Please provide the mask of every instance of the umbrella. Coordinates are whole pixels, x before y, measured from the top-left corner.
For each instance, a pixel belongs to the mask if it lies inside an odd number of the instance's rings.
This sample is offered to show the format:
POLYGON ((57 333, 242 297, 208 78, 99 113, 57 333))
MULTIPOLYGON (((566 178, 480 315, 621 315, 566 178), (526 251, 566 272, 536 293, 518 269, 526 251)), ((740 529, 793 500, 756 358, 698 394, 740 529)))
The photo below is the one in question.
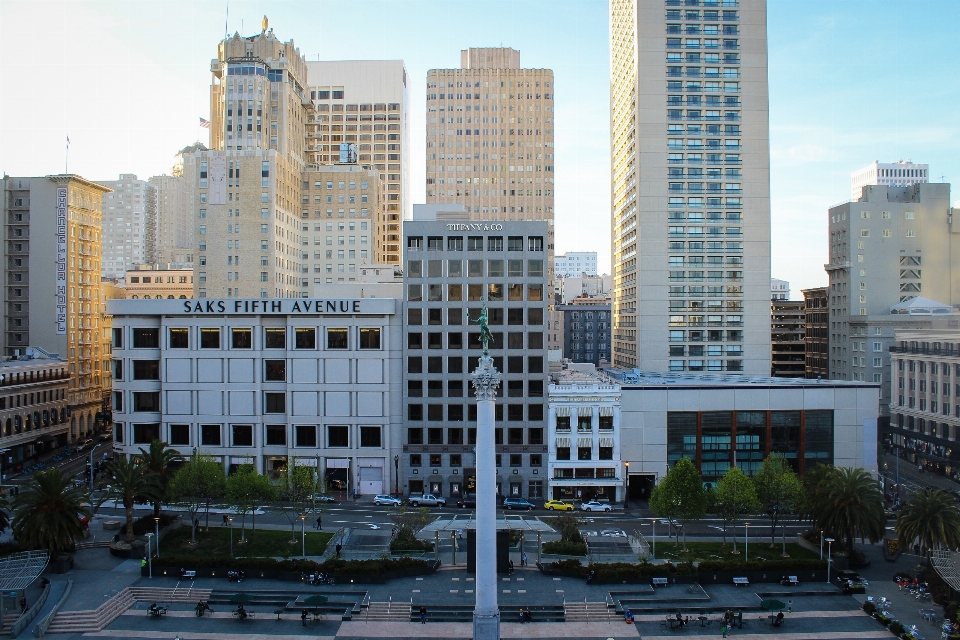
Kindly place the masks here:
POLYGON ((251 602, 254 598, 250 595, 246 593, 237 593, 230 597, 229 601, 232 603, 247 603, 251 602))
POLYGON ((766 610, 778 610, 783 609, 786 607, 785 603, 779 600, 775 599, 766 599, 768 600, 763 600, 760 604, 761 607, 766 610))
POLYGON ((312 606, 323 604, 328 602, 328 598, 326 596, 317 594, 307 597, 303 602, 304 604, 312 606))

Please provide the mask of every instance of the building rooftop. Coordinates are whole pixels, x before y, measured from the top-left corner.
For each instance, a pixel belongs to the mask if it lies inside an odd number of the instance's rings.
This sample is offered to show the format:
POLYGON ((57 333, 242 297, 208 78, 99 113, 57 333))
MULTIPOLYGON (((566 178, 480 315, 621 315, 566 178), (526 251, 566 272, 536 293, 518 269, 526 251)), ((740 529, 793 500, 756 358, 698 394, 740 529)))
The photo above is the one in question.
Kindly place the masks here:
POLYGON ((957 310, 949 304, 942 303, 926 298, 918 296, 892 306, 890 309, 891 314, 928 315, 944 315, 957 314, 957 310))
POLYGON ((812 387, 879 387, 880 383, 872 383, 836 380, 774 377, 681 372, 662 372, 616 369, 605 369, 604 373, 608 374, 613 380, 625 386, 716 387, 723 388, 768 386, 781 388, 812 387))

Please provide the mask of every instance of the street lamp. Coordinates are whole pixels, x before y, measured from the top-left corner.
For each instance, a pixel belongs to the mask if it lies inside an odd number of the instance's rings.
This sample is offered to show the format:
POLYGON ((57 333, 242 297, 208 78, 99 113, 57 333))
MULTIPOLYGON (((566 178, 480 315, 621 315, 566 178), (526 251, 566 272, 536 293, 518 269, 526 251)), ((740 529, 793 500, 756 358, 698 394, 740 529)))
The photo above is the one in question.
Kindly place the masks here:
POLYGON ((233 518, 230 516, 226 516, 226 520, 227 526, 229 530, 230 548, 230 553, 232 559, 234 557, 232 539, 232 522, 233 518))
POLYGON ((305 530, 304 530, 306 515, 304 514, 300 514, 299 517, 301 520, 301 526, 302 548, 302 557, 306 558, 305 549, 305 530))
POLYGON ((394 495, 399 497, 400 493, 399 490, 399 455, 394 455, 395 471, 395 478, 394 495))
POLYGON ((628 480, 629 468, 630 464, 628 460, 625 463, 624 492, 624 497, 623 504, 625 510, 628 506, 628 493, 627 495, 628 487, 628 480))
POLYGON ((159 523, 160 517, 154 517, 155 525, 155 530, 158 541, 156 547, 156 554, 159 559, 159 540, 160 542, 159 534, 159 523))
POLYGON ((745 562, 748 561, 748 544, 749 540, 748 536, 750 523, 745 521, 744 525, 745 529, 745 562))
POLYGON ((656 517, 652 521, 652 529, 653 533, 652 546, 652 560, 656 560, 655 555, 656 531, 656 517))
POLYGON ((827 583, 831 583, 830 576, 830 572, 832 559, 831 554, 831 549, 832 543, 835 539, 829 537, 824 539, 828 544, 828 556, 827 583))
POLYGON ((888 486, 888 463, 884 462, 883 488, 885 494, 888 486))
POLYGON ((149 578, 152 579, 152 562, 151 543, 154 533, 146 533, 147 541, 147 548, 148 566, 149 578))
POLYGON ((820 560, 824 559, 823 558, 823 548, 824 536, 823 538, 824 531, 820 529, 820 560))

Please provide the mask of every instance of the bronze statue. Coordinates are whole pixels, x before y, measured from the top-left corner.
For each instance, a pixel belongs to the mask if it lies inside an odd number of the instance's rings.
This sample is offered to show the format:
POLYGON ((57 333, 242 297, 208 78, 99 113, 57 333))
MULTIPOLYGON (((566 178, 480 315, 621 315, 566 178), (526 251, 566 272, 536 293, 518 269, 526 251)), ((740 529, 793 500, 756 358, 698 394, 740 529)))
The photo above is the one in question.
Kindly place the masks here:
POLYGON ((483 352, 484 356, 488 356, 488 344, 493 338, 488 326, 488 313, 485 302, 485 298, 481 298, 483 304, 480 316, 477 320, 470 319, 470 322, 475 322, 479 324, 480 332, 480 341, 483 346, 483 352))

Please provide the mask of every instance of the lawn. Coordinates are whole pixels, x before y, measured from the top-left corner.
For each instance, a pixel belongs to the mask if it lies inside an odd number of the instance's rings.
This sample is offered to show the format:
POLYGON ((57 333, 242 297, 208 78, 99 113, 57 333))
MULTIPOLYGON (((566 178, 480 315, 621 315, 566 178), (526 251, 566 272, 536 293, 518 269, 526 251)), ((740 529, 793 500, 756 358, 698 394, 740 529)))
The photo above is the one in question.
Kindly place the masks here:
MULTIPOLYGON (((233 528, 233 549, 235 557, 300 557, 302 553, 302 544, 299 530, 296 531, 295 543, 291 543, 291 536, 288 530, 246 530, 246 542, 240 543, 240 530, 233 528)), ((196 546, 190 545, 190 527, 181 527, 167 534, 159 545, 161 553, 184 555, 230 556, 230 530, 222 527, 212 527, 207 533, 198 529, 196 546)), ((308 530, 306 534, 306 556, 319 556, 323 554, 329 540, 333 537, 333 533, 321 532, 312 532, 308 530)))
MULTIPOLYGON (((682 539, 678 546, 672 538, 668 541, 658 537, 656 549, 656 559, 667 560, 674 562, 716 560, 725 560, 742 561, 746 559, 751 561, 780 559, 782 551, 780 539, 772 550, 769 546, 769 538, 762 541, 749 541, 749 557, 745 559, 743 540, 741 536, 738 540, 737 549, 740 553, 734 556, 732 543, 729 539, 725 548, 721 542, 687 542, 688 553, 683 553, 682 539)), ((819 555, 805 549, 794 543, 787 543, 786 548, 791 559, 818 559, 819 555)))

